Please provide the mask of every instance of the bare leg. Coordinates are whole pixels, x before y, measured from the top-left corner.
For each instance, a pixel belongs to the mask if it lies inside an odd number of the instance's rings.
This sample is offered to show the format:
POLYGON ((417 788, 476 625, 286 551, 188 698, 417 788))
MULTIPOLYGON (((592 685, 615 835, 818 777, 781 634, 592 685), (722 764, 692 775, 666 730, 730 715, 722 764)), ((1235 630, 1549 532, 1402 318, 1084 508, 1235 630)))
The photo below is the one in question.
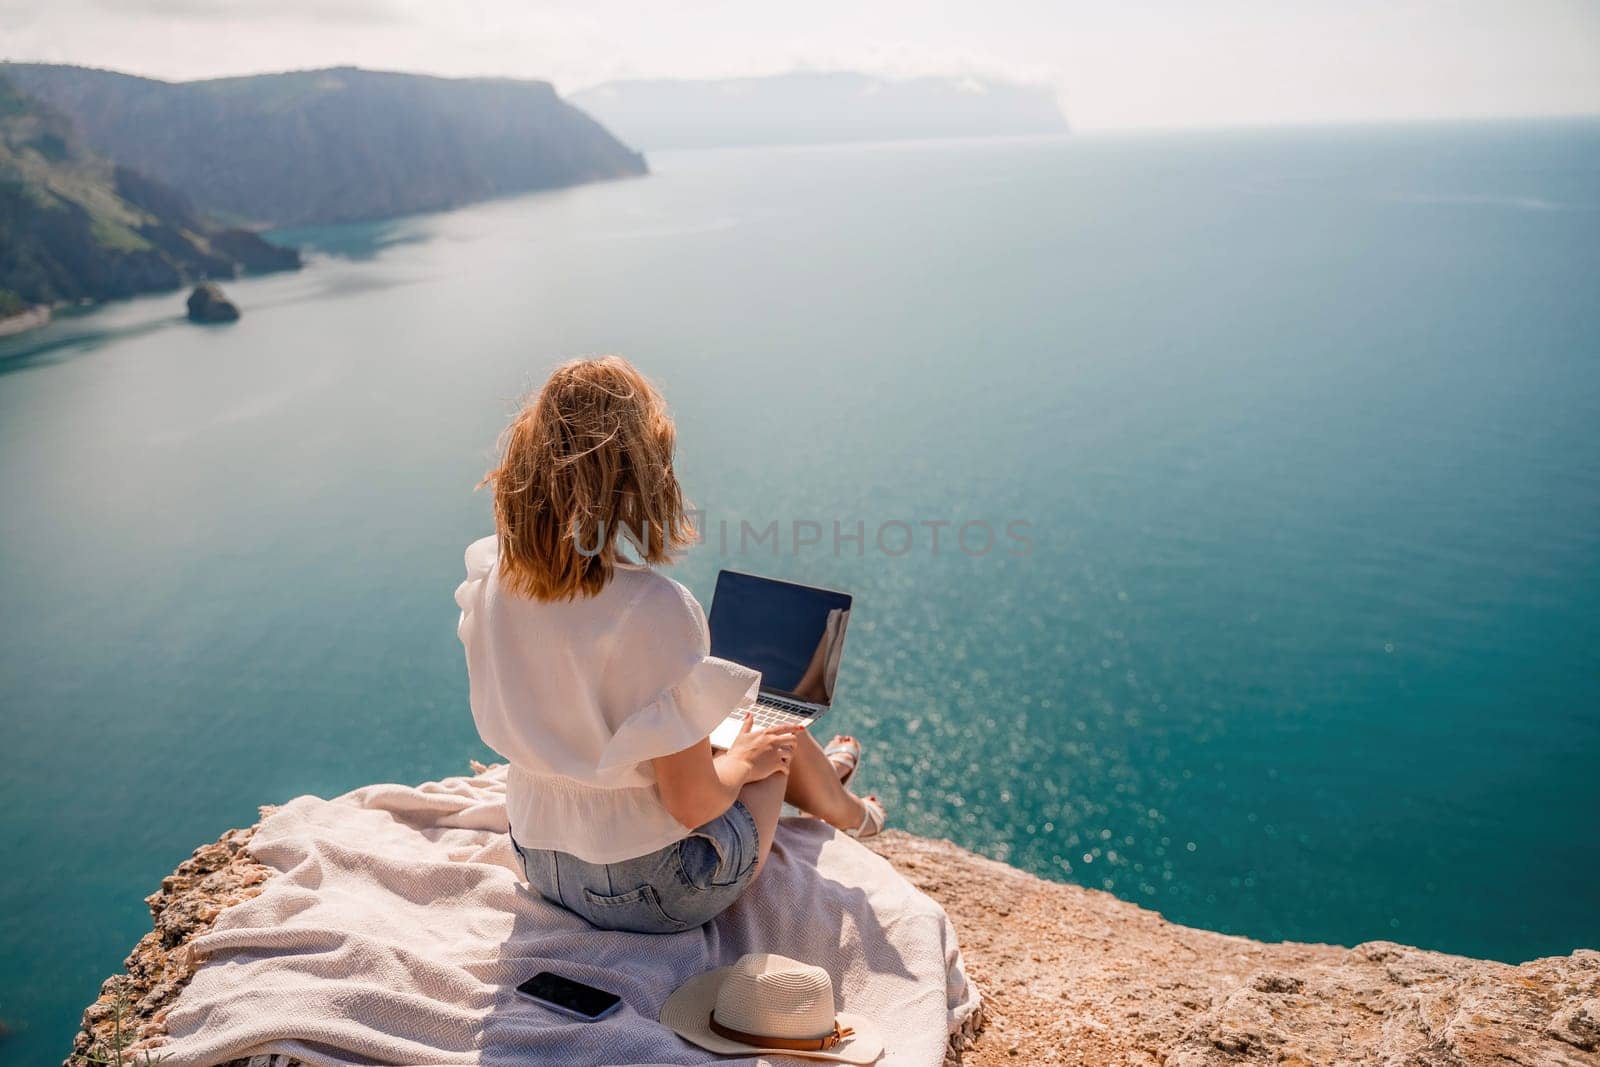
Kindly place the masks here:
POLYGON ((788 774, 776 774, 744 786, 738 795, 757 823, 760 844, 756 872, 758 876, 770 851, 783 805, 785 801, 841 829, 853 830, 861 825, 864 813, 862 802, 838 781, 838 769, 825 755, 822 748, 808 732, 802 731, 796 734, 797 742, 788 774))
POLYGON ((861 824, 863 816, 862 802, 839 781, 837 768, 826 756, 822 748, 808 732, 802 731, 796 734, 797 742, 790 768, 785 798, 790 803, 840 829, 853 830, 861 824))
POLYGON ((759 850, 756 871, 757 876, 770 851, 784 800, 787 776, 783 774, 774 774, 764 779, 746 784, 740 791, 739 798, 754 818, 758 828, 759 850))

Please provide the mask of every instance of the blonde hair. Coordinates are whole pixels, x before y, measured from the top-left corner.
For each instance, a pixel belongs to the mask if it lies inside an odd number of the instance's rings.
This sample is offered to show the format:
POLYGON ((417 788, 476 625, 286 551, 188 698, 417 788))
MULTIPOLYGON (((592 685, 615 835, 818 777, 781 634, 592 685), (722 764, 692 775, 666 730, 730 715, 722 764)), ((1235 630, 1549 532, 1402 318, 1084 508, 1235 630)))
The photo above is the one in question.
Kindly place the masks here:
POLYGON ((676 431, 661 395, 631 364, 616 355, 570 362, 556 369, 537 394, 530 398, 501 437, 501 463, 479 483, 493 488, 501 583, 517 593, 545 602, 597 595, 611 579, 618 556, 618 537, 633 545, 642 560, 655 564, 671 562, 674 552, 691 544, 695 533, 672 463, 676 431))

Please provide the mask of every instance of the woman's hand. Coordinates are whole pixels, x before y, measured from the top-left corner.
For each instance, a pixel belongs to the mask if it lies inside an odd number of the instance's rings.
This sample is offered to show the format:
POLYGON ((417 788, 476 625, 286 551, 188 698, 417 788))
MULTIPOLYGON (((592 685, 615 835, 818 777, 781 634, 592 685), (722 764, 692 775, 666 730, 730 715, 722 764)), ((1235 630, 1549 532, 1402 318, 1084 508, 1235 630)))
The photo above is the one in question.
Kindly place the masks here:
POLYGON ((756 731, 749 713, 730 749, 714 755, 707 737, 672 755, 652 759, 663 804, 678 822, 688 828, 698 827, 728 810, 746 784, 777 774, 787 774, 802 725, 787 725, 756 731))
POLYGON ((745 768, 744 783, 762 780, 775 773, 787 774, 797 742, 796 734, 805 728, 803 724, 787 724, 765 728, 759 731, 753 729, 753 715, 746 713, 740 730, 728 751, 728 757, 745 768))

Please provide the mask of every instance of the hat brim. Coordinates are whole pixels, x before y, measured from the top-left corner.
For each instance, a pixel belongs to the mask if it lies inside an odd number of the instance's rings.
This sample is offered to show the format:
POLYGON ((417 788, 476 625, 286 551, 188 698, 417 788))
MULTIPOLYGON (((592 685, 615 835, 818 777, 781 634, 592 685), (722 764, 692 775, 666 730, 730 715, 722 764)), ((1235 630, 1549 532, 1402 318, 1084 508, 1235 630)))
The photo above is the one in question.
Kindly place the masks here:
POLYGON ((673 992, 662 1006, 659 1015, 660 1022, 686 1040, 707 1051, 723 1055, 761 1053, 856 1064, 871 1064, 881 1057, 884 1045, 875 1024, 862 1016, 841 1011, 837 1016, 838 1025, 853 1029, 855 1033, 827 1051, 798 1051, 749 1045, 726 1038, 712 1032, 708 1025, 721 982, 731 967, 723 967, 695 976, 673 992))

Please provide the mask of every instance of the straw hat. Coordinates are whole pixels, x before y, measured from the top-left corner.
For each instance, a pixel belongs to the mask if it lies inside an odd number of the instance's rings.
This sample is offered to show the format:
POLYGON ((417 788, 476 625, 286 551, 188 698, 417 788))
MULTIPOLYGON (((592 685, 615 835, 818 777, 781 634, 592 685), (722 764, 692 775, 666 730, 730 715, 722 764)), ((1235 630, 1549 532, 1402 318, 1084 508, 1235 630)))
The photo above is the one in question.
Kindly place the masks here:
POLYGON ((750 953, 732 965, 698 975, 679 987, 661 1008, 660 1021, 683 1038, 704 1049, 719 1054, 771 1053, 857 1064, 870 1064, 882 1056, 883 1043, 875 1025, 863 1016, 842 1012, 835 1014, 832 981, 826 970, 774 954, 750 953))

